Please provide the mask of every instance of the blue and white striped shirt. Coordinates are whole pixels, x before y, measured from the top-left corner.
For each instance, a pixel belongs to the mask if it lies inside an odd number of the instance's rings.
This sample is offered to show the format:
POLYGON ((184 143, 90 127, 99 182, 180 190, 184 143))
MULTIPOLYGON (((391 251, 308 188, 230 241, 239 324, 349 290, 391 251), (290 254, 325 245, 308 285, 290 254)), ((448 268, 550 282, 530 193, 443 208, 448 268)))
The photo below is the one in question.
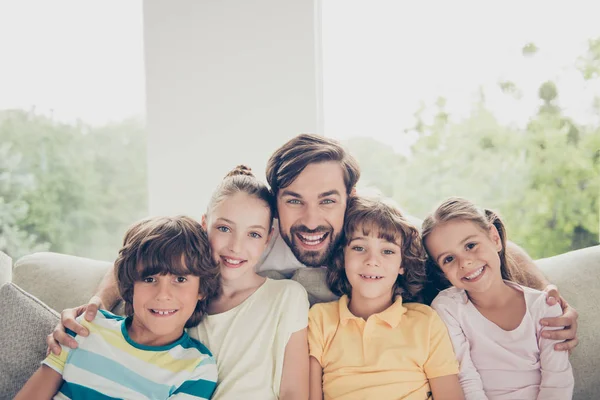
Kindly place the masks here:
POLYGON ((140 345, 132 341, 127 332, 125 318, 102 310, 91 323, 82 318, 77 320, 91 332, 87 337, 77 336, 71 332, 78 343, 78 349, 70 349, 64 346, 59 357, 51 354, 42 362, 61 374, 63 378, 63 384, 54 399, 148 399, 209 399, 215 390, 217 379, 217 369, 214 358, 208 349, 200 342, 191 338, 184 332, 181 338, 169 345, 157 347, 140 345))

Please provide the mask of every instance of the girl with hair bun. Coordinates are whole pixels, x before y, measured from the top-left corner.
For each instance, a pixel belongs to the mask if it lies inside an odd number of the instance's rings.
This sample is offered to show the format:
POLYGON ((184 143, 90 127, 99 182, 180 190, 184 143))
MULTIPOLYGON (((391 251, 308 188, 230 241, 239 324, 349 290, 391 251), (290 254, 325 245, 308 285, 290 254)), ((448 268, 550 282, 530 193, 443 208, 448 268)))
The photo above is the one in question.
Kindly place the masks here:
POLYGON ((308 353, 307 332, 309 304, 306 291, 299 283, 289 280, 274 280, 259 276, 254 270, 270 239, 275 208, 273 196, 267 186, 254 177, 250 168, 240 164, 227 175, 211 196, 206 214, 202 217, 202 224, 208 235, 213 258, 220 268, 222 290, 209 304, 208 313, 199 326, 188 330, 191 336, 200 340, 211 350, 217 361, 219 380, 213 399, 308 399, 308 353))
POLYGON ((573 376, 567 353, 552 349, 558 341, 544 338, 541 333, 547 329, 557 329, 541 326, 540 318, 561 316, 562 312, 559 304, 546 305, 546 293, 514 283, 509 262, 505 251, 507 240, 504 224, 495 212, 478 208, 468 200, 460 198, 448 198, 423 222, 422 237, 428 256, 429 276, 439 276, 453 286, 443 291, 434 299, 432 306, 446 323, 460 366, 459 379, 467 400, 496 399, 571 399, 574 385, 573 376))

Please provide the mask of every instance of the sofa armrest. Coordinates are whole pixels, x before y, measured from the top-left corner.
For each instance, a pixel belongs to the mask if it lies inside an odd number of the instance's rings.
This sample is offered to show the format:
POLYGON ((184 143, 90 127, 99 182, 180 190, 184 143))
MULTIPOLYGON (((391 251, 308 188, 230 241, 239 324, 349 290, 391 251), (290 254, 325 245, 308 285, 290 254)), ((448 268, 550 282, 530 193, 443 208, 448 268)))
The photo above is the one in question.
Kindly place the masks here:
POLYGON ((36 297, 53 309, 59 312, 67 308, 71 308, 87 303, 109 268, 113 266, 111 262, 101 261, 50 252, 40 252, 24 256, 16 261, 13 270, 13 282, 27 292, 36 297))
POLYGON ((0 287, 4 284, 12 281, 12 259, 4 252, 0 251, 0 287))

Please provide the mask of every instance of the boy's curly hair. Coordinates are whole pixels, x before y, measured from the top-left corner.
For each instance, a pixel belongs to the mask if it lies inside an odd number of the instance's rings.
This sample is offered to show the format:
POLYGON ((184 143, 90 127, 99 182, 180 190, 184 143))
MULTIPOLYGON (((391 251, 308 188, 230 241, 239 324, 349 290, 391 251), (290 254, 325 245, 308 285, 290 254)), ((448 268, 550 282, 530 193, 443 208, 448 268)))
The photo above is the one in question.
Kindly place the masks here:
POLYGON ((132 225, 125 234, 123 244, 115 264, 115 275, 118 285, 119 292, 125 303, 125 313, 129 316, 134 314, 133 306, 134 284, 149 276, 158 274, 189 275, 198 276, 200 280, 199 294, 203 296, 197 303, 194 312, 184 326, 188 328, 198 325, 207 310, 208 302, 218 295, 220 288, 220 275, 219 268, 213 261, 207 236, 201 225, 192 218, 184 216, 174 217, 155 217, 142 220, 132 225))
POLYGON ((339 296, 346 294, 351 297, 351 287, 345 272, 344 249, 355 232, 360 230, 365 235, 376 233, 381 238, 399 245, 401 249, 401 265, 404 269, 404 274, 398 276, 393 289, 393 297, 401 296, 404 302, 422 302, 421 292, 426 281, 425 260, 425 254, 418 229, 410 223, 394 205, 387 204, 383 199, 375 199, 357 196, 351 196, 348 202, 340 246, 336 249, 333 259, 332 265, 328 266, 327 277, 327 283, 331 291, 339 296))

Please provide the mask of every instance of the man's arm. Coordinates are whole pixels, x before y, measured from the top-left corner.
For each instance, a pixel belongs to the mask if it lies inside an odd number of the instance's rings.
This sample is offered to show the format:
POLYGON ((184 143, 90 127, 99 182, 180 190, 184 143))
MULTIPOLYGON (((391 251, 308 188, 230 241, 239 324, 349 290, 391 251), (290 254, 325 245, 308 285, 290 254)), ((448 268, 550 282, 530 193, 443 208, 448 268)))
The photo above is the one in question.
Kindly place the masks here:
POLYGON ((77 322, 76 318, 84 313, 86 321, 92 321, 100 308, 109 310, 113 308, 120 298, 113 265, 107 272, 103 278, 95 294, 87 304, 74 308, 61 311, 61 322, 57 325, 52 333, 47 336, 47 343, 49 350, 56 355, 60 355, 61 349, 60 344, 74 349, 77 347, 77 343, 72 336, 66 333, 65 328, 69 329, 77 334, 85 337, 89 334, 88 330, 77 322))
POLYGON ((533 260, 528 254, 528 253, 519 246, 512 242, 508 241, 506 246, 506 250, 510 272, 514 279, 521 285, 540 290, 544 290, 548 285, 549 283, 546 278, 541 272, 533 260))

